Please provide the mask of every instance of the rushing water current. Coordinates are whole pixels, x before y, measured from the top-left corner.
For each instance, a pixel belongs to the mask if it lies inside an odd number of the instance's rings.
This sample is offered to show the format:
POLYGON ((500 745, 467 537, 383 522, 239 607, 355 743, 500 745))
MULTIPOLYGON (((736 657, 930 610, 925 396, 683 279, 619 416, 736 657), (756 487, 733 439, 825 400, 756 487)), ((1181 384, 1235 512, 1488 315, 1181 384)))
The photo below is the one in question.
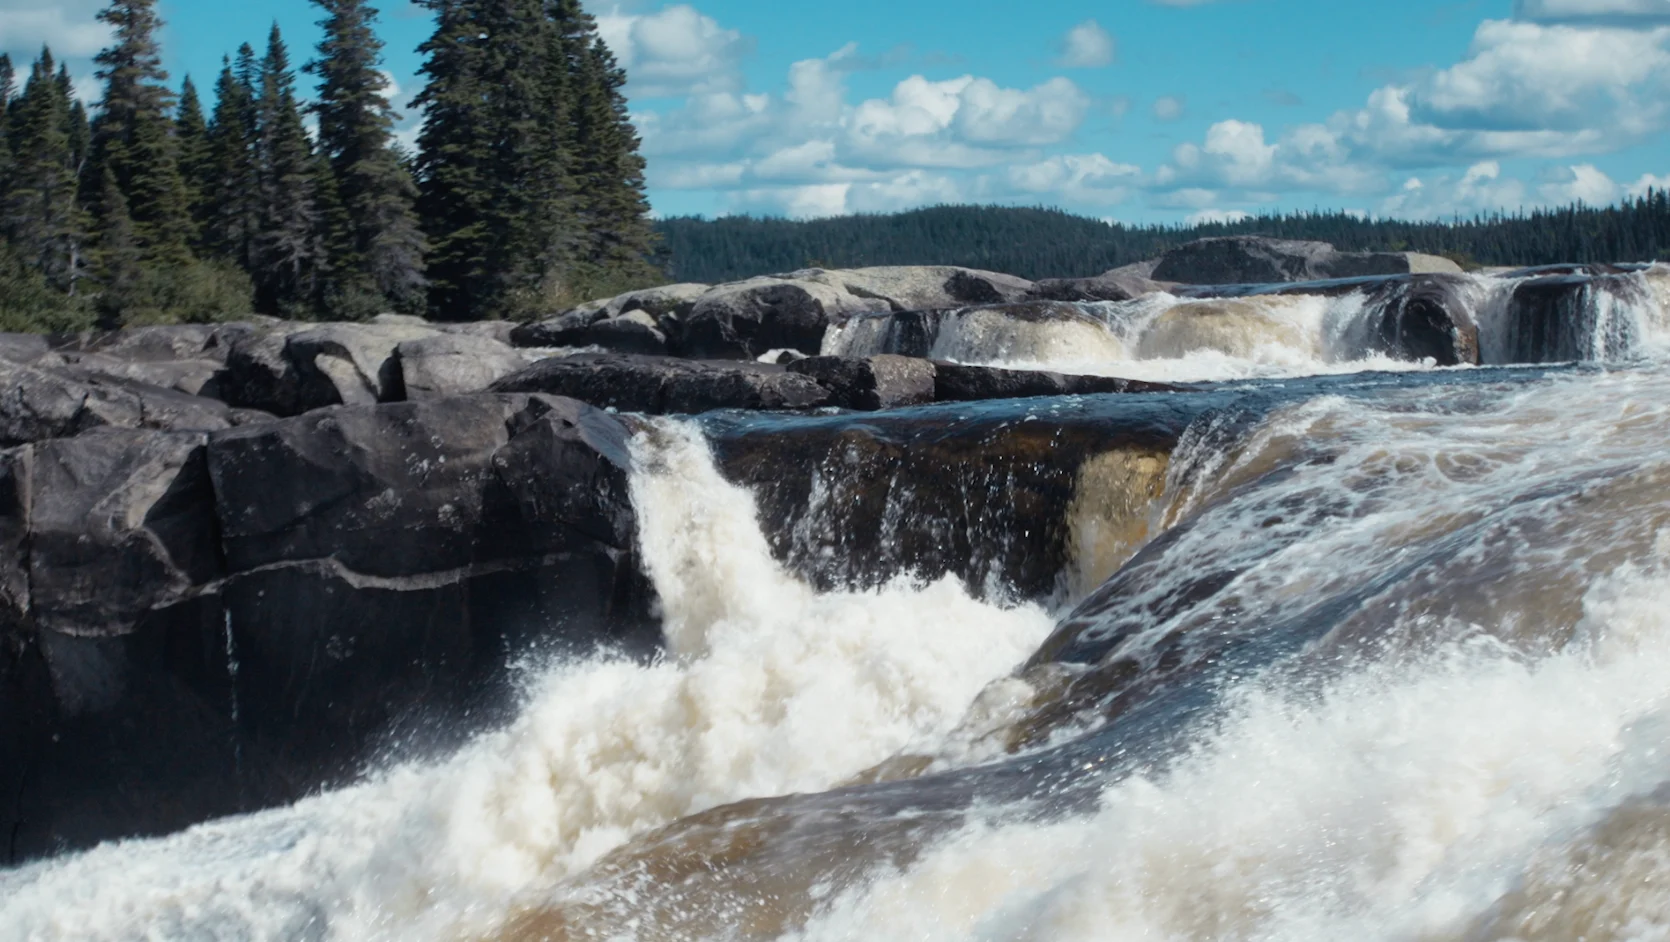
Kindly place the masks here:
MULTIPOLYGON (((1670 938, 1670 368, 1653 343, 1666 311, 1652 295, 1638 310, 1590 310, 1593 321, 1633 317, 1627 356, 1572 366, 1292 378, 1364 367, 1301 349, 1284 378, 1268 379, 1274 353, 1239 358, 1237 383, 1190 395, 1215 396, 1175 445, 1140 547, 1108 582, 1084 586, 1055 610, 973 595, 953 578, 820 593, 774 558, 752 494, 721 475, 700 423, 661 419, 636 439, 632 491, 644 561, 661 601, 666 657, 648 664, 623 657, 527 666, 520 717, 444 760, 396 767, 287 807, 0 871, 0 940, 1012 940, 1656 940, 1670 938)), ((1171 371, 1211 373, 1225 353, 1171 346, 1171 371)), ((1481 345, 1500 340, 1481 315, 1481 345)))

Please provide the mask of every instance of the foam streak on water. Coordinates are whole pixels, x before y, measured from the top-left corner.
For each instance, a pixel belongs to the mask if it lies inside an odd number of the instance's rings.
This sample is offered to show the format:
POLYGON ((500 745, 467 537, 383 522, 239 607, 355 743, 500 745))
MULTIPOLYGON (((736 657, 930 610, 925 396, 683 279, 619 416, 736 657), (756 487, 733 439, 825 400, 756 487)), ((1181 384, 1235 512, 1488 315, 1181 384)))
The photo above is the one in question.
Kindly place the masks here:
POLYGON ((953 728, 982 686, 1024 658, 1050 629, 1049 619, 1036 608, 1003 609, 974 602, 956 583, 819 595, 786 574, 770 555, 748 494, 721 479, 698 431, 669 422, 636 441, 633 491, 644 557, 662 600, 670 656, 654 666, 609 659, 551 667, 531 682, 528 704, 512 727, 480 739, 447 763, 392 770, 365 784, 270 812, 212 823, 170 838, 122 844, 0 875, 0 939, 335 940, 454 938, 488 932, 519 895, 548 887, 637 834, 691 813, 740 798, 828 788, 903 749, 934 742, 953 728))

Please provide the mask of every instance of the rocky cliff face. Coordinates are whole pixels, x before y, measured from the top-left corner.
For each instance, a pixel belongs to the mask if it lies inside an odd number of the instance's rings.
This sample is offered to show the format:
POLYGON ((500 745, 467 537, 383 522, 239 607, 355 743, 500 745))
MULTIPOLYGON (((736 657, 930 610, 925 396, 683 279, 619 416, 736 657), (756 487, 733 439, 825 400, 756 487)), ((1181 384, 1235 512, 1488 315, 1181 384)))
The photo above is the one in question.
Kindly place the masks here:
POLYGON ((0 580, 4 622, 0 669, 6 736, 0 740, 0 806, 10 860, 117 835, 166 831, 211 816, 292 800, 311 788, 352 775, 372 754, 403 736, 438 747, 490 720, 507 701, 506 658, 533 648, 590 648, 605 642, 651 649, 650 599, 633 558, 633 518, 626 492, 628 424, 579 402, 540 396, 482 395, 317 410, 298 417, 206 433, 109 427, 0 452, 0 536, 6 549, 0 580))

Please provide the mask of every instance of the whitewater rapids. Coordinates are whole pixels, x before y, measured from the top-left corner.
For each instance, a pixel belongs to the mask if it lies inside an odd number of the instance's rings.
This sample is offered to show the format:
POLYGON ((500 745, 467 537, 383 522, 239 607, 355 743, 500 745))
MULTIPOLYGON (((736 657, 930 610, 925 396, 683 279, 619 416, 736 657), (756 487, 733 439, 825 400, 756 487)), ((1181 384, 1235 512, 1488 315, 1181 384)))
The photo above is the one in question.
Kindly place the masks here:
POLYGON ((1002 608, 976 602, 954 581, 821 596, 783 572, 758 529, 751 495, 721 478, 697 429, 670 423, 638 441, 633 496, 641 516, 640 542, 661 599, 669 655, 651 666, 616 658, 530 669, 525 706, 517 722, 438 765, 394 769, 360 785, 282 809, 203 825, 166 839, 120 843, 0 875, 0 940, 288 940, 453 939, 489 932, 522 893, 554 885, 636 834, 719 804, 744 798, 827 789, 904 750, 929 748, 953 729, 981 688, 1023 660, 1051 629, 1050 618, 1034 606, 1002 608))
POLYGON ((529 666, 521 716, 445 761, 378 771, 361 784, 284 808, 0 872, 0 940, 498 940, 1052 942, 1153 939, 1647 942, 1670 939, 1670 369, 1653 345, 1663 300, 1650 309, 1593 307, 1591 338, 1636 337, 1625 363, 1239 384, 1177 444, 1144 543, 1117 574, 1067 612, 976 601, 955 581, 817 593, 774 561, 751 495, 720 476, 699 425, 662 421, 635 442, 632 492, 646 565, 661 600, 667 656, 650 665, 617 658, 529 666))

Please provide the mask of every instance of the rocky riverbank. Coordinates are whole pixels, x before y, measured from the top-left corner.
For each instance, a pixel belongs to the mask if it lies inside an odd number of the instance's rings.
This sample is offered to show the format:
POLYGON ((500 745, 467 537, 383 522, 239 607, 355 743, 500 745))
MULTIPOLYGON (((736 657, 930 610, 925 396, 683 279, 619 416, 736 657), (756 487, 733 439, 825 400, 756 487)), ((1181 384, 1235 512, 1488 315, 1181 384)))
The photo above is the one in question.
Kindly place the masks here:
MULTIPOLYGON (((1440 259, 1408 254, 1355 255, 1308 243, 1223 239, 1098 277, 1039 282, 948 266, 798 272, 718 286, 676 285, 609 298, 533 323, 442 324, 389 315, 364 324, 243 323, 157 327, 62 337, 0 335, 0 863, 119 836, 166 832, 217 815, 270 806, 353 776, 379 755, 445 748, 501 716, 513 697, 508 665, 519 656, 614 646, 644 656, 658 644, 653 593, 636 559, 627 444, 649 415, 768 410, 782 416, 715 416, 706 421, 723 471, 757 490, 774 550, 816 584, 872 584, 903 572, 954 575, 986 591, 1036 599, 1091 590, 1143 539, 1148 502, 1161 493, 1171 453, 1190 422, 1221 403, 1208 392, 1125 379, 973 365, 942 354, 950 340, 972 336, 1015 359, 1126 343, 1081 305, 1154 295, 1207 301, 1175 316, 1212 329, 1259 292, 1363 292, 1376 304, 1363 349, 1441 364, 1480 363, 1482 346, 1466 279, 1440 259), (1021 397, 1129 394, 1128 405, 1079 400, 1043 424, 1021 397)), ((1593 268, 1528 273, 1516 356, 1529 362, 1570 353, 1569 307, 1582 291, 1623 290, 1624 270, 1593 268)))

